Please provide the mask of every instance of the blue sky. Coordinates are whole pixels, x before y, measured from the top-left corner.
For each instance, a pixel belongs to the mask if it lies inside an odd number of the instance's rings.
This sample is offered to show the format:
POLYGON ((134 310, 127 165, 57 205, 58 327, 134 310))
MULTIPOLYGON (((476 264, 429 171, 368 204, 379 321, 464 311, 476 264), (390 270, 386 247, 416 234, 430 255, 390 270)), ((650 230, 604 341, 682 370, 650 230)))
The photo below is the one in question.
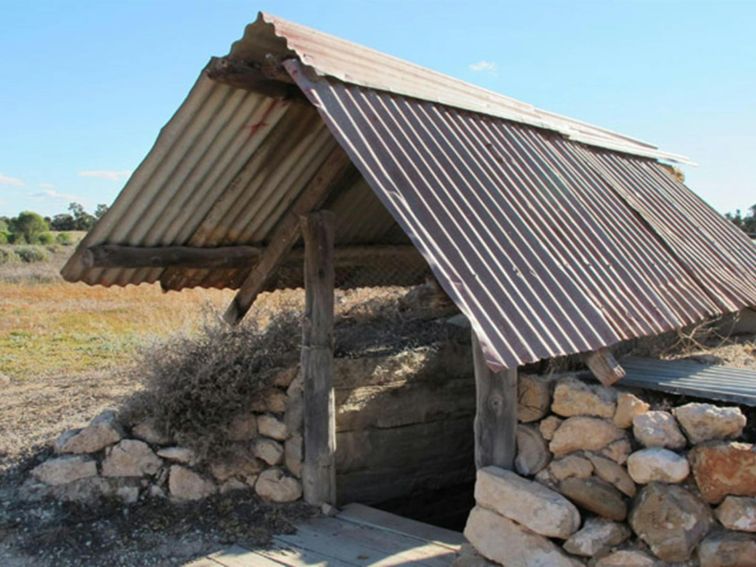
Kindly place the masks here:
POLYGON ((700 166, 684 168, 690 186, 719 211, 744 209, 756 202, 756 111, 756 1, 591 1, 467 2, 403 0, 331 2, 303 1, 58 1, 0 0, 0 215, 11 215, 28 208, 48 215, 62 211, 72 199, 91 209, 98 203, 110 203, 151 146, 159 130, 177 108, 211 55, 224 55, 260 9, 369 46, 543 107, 650 141, 667 150, 691 156, 700 166))

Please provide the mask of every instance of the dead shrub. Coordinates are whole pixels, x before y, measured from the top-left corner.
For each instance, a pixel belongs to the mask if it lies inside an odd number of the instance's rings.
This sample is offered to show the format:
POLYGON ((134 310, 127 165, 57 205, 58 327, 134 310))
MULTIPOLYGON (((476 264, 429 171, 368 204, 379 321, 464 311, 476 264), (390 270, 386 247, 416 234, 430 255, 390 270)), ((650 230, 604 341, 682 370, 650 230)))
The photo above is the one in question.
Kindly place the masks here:
POLYGON ((124 411, 127 420, 133 423, 146 417, 155 418, 157 427, 174 438, 178 444, 191 447, 202 456, 221 456, 225 449, 226 430, 233 417, 248 410, 252 401, 268 385, 274 369, 297 363, 301 334, 300 313, 292 310, 281 310, 262 327, 255 318, 236 327, 228 326, 215 314, 208 314, 198 334, 178 336, 145 349, 135 371, 143 373, 145 389, 130 402, 124 411))

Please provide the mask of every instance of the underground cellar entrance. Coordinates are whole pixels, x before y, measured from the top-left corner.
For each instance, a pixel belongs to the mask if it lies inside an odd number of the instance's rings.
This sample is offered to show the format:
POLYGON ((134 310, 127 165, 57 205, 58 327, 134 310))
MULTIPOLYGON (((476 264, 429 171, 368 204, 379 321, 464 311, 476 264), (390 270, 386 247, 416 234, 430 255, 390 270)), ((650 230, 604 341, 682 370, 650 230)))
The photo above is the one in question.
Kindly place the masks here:
POLYGON ((448 323, 446 318, 420 322, 425 329, 415 335, 410 347, 388 348, 362 348, 351 357, 337 351, 334 368, 334 389, 336 401, 336 480, 338 504, 360 503, 408 518, 460 532, 474 503, 473 493, 475 474, 474 451, 475 384, 469 329, 448 323))

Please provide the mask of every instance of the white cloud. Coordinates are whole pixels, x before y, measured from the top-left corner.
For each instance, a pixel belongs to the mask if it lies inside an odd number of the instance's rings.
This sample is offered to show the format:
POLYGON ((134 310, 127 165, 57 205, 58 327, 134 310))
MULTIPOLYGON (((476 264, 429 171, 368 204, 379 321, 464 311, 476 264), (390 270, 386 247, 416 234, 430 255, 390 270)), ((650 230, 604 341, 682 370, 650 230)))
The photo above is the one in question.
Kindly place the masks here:
POLYGON ((81 202, 84 200, 80 197, 75 195, 63 193, 57 191, 53 189, 49 189, 44 191, 33 193, 29 196, 36 199, 49 199, 62 200, 70 202, 72 201, 81 202))
POLYGON ((115 181, 126 178, 133 173, 129 170, 86 170, 78 172, 78 175, 84 177, 91 177, 105 179, 115 181))
POLYGON ((484 72, 488 73, 495 74, 497 70, 497 66, 495 62, 483 60, 469 65, 469 69, 475 72, 484 72))
POLYGON ((39 183, 39 187, 43 189, 50 190, 52 190, 56 188, 56 187, 54 184, 50 183, 42 182, 44 183, 39 183))
POLYGON ((0 185, 7 185, 16 187, 20 187, 24 185, 23 180, 9 176, 0 173, 0 185))

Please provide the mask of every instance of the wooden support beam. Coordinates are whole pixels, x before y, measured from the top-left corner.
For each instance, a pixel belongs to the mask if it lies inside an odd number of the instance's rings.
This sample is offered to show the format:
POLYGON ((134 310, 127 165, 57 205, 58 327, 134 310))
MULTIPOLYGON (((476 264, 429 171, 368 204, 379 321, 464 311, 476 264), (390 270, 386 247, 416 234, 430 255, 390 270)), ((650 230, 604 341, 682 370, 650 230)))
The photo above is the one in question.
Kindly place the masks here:
MULTIPOLYGON (((209 247, 174 246, 152 247, 144 247, 113 245, 97 245, 86 249, 82 254, 82 264, 88 268, 167 268, 212 269, 248 268, 256 263, 266 250, 264 246, 249 245, 209 247)), ((368 265, 375 260, 388 259, 399 261, 414 262, 423 260, 420 254, 412 245, 362 245, 335 248, 335 267, 346 267, 368 265)), ((304 250, 295 248, 286 256, 284 263, 288 266, 301 266, 304 258, 304 250)))
POLYGON ((351 164, 350 160, 340 147, 336 147, 328 157, 272 232, 269 243, 257 264, 247 277, 224 315, 224 319, 231 324, 238 324, 246 314, 259 293, 263 290, 268 279, 273 272, 282 262, 300 237, 300 216, 308 214, 323 203, 332 189, 344 180, 351 164))
POLYGON ((200 269, 247 268, 257 261, 261 254, 261 248, 254 246, 228 246, 213 248, 206 248, 183 246, 143 247, 112 245, 100 245, 87 248, 82 255, 82 263, 89 268, 163 268, 174 267, 200 269))
POLYGON ((205 69, 206 76, 215 81, 234 87, 259 93, 277 99, 305 99, 304 95, 296 84, 281 81, 281 74, 274 75, 261 66, 252 65, 243 61, 224 57, 212 57, 205 69))
POLYGON ((585 362, 588 367, 596 378, 605 386, 611 386, 626 376, 625 371, 607 348, 601 348, 585 355, 585 362))
POLYGON ((517 404, 518 397, 517 386, 517 369, 508 369, 494 373, 487 365, 478 339, 473 330, 472 341, 476 388, 476 414, 474 422, 475 442, 475 463, 477 469, 492 465, 512 471, 516 454, 517 404))
POLYGON ((314 505, 336 504, 336 485, 335 454, 336 446, 335 401, 333 387, 333 345, 335 272, 334 267, 334 218, 332 212, 318 211, 302 218, 302 230, 305 246, 304 274, 305 278, 305 310, 303 322, 301 361, 304 390, 304 458, 302 474, 304 497, 307 502, 314 505))

